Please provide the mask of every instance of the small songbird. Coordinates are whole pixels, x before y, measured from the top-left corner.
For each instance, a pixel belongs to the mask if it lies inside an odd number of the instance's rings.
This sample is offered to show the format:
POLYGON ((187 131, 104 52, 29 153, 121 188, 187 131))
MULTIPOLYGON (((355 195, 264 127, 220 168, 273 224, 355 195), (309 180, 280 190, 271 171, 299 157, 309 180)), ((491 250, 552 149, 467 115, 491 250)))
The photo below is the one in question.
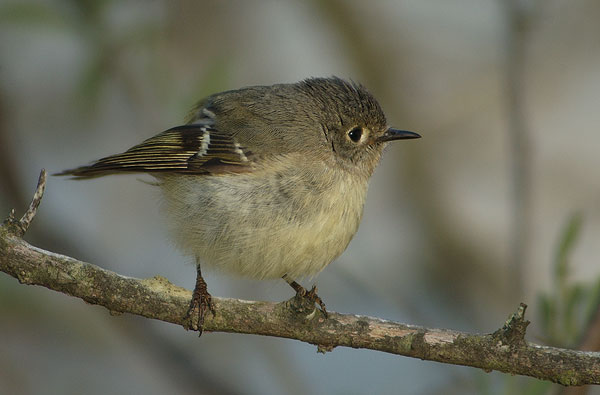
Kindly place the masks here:
POLYGON ((314 287, 309 292, 293 279, 316 275, 344 251, 357 230, 361 219, 369 181, 387 143, 394 140, 420 138, 418 134, 388 127, 383 111, 375 99, 363 86, 333 77, 307 79, 297 83, 250 87, 214 94, 200 101, 185 124, 165 131, 120 154, 108 156, 88 165, 58 173, 80 179, 125 173, 147 173, 153 176, 164 193, 168 223, 176 245, 184 252, 196 258, 197 278, 188 315, 189 327, 201 331, 206 312, 216 312, 200 269, 201 264, 231 273, 259 279, 283 278, 300 295, 319 305, 326 317, 326 310, 314 287))

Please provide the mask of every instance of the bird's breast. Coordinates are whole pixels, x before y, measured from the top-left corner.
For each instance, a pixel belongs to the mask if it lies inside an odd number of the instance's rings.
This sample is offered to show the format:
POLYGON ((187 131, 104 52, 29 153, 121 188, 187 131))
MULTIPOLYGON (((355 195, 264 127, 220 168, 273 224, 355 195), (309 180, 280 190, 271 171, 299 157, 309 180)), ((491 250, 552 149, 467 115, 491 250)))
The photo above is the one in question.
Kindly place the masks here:
POLYGON ((203 263, 224 271, 254 278, 278 278, 287 273, 292 278, 315 275, 344 251, 357 230, 361 219, 368 183, 342 170, 336 171, 324 166, 303 167, 303 172, 298 171, 299 167, 289 161, 279 161, 251 173, 211 176, 178 176, 166 178, 161 182, 165 195, 165 203, 172 232, 178 246, 188 253, 195 256, 203 263))

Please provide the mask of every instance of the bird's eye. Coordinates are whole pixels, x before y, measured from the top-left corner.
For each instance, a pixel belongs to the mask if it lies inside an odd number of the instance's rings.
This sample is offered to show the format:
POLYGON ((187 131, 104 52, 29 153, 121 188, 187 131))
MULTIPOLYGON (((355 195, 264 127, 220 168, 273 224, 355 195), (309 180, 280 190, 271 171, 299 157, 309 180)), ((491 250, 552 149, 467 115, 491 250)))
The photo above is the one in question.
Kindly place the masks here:
POLYGON ((363 131, 361 127, 355 127, 348 132, 348 135, 349 139, 355 143, 358 143, 362 137, 363 131))

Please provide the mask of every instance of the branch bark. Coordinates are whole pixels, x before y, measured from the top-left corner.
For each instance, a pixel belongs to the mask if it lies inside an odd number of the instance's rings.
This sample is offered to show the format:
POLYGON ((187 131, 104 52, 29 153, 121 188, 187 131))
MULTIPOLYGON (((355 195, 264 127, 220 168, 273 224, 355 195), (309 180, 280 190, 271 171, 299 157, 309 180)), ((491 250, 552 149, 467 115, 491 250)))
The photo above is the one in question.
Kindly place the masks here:
MULTIPOLYGON (((434 361, 480 368, 486 371, 498 370, 507 373, 530 376, 566 385, 600 384, 600 353, 579 351, 548 347, 526 342, 524 338, 528 322, 524 318, 526 306, 522 304, 500 329, 490 334, 474 334, 442 329, 432 329, 370 317, 330 312, 327 320, 314 306, 307 306, 302 299, 295 298, 279 303, 213 298, 217 315, 207 315, 204 328, 205 332, 224 332, 254 334, 294 339, 317 345, 319 353, 330 351, 339 346, 369 349, 434 361)), ((29 244, 21 238, 38 207, 46 178, 41 175, 36 197, 22 219, 18 221, 11 214, 0 228, 0 270, 16 278, 23 284, 38 285, 82 299, 88 303, 104 306, 113 314, 129 313, 184 326, 191 292, 172 284, 166 279, 158 276, 148 279, 138 279, 124 276, 76 259, 40 249, 29 244)))

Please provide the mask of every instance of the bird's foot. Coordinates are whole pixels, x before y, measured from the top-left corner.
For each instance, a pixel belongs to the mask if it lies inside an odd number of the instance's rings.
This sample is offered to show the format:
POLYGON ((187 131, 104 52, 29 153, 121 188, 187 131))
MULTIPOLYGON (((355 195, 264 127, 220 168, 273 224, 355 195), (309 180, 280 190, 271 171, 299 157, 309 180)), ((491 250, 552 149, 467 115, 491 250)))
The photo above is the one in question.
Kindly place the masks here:
POLYGON ((309 303, 301 303, 301 304, 313 306, 313 309, 315 304, 318 304, 325 318, 328 318, 328 313, 325 304, 322 299, 318 296, 317 292, 317 288, 314 284, 310 291, 308 291, 301 285, 286 274, 282 277, 296 292, 296 298, 309 303))
POLYGON ((297 295, 304 298, 309 300, 313 304, 318 304, 325 318, 328 318, 328 313, 325 304, 321 298, 317 295, 317 289, 316 285, 313 285, 310 291, 306 291, 305 287, 301 287, 301 290, 297 292, 297 295))
POLYGON ((189 308, 186 314, 184 327, 189 330, 190 329, 198 331, 200 336, 202 335, 205 316, 209 310, 215 316, 215 307, 210 294, 207 290, 207 286, 206 283, 202 277, 198 266, 196 285, 193 292, 189 308))

